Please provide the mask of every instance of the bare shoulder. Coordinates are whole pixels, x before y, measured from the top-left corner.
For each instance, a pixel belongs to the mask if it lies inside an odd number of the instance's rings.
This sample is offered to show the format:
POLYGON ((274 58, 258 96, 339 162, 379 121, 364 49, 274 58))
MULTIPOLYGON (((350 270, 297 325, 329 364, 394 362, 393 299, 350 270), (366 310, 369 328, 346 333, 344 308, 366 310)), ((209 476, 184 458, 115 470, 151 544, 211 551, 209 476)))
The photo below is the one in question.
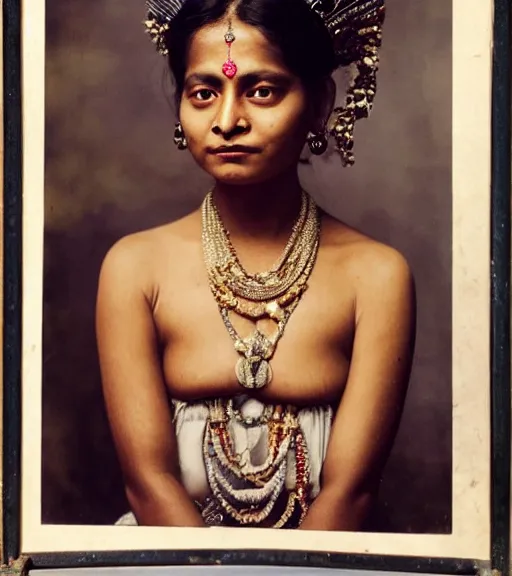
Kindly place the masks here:
POLYGON ((136 285, 145 288, 154 280, 156 271, 183 257, 183 252, 189 246, 197 243, 197 238, 200 238, 200 220, 196 211, 174 222, 127 235, 116 241, 107 252, 102 263, 101 276, 104 281, 127 284, 131 286, 136 285), (175 258, 177 254, 181 258, 175 258))
POLYGON ((325 248, 336 269, 340 271, 340 278, 350 278, 356 288, 360 291, 369 288, 374 291, 377 286, 383 290, 387 288, 391 290, 401 289, 408 290, 413 290, 414 280, 410 266, 405 257, 396 249, 374 239, 326 214, 323 221, 324 241, 325 248))

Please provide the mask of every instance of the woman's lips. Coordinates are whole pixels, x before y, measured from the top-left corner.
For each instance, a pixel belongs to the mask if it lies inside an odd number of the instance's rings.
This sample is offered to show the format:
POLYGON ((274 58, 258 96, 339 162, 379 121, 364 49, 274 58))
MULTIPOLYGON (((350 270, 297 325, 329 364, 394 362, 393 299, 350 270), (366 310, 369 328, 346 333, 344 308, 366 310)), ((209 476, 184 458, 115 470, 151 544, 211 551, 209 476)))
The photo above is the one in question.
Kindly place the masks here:
POLYGON ((256 147, 237 145, 233 145, 231 146, 222 146, 215 148, 209 148, 208 151, 209 153, 224 159, 237 159, 245 157, 251 154, 255 154, 262 151, 256 147))

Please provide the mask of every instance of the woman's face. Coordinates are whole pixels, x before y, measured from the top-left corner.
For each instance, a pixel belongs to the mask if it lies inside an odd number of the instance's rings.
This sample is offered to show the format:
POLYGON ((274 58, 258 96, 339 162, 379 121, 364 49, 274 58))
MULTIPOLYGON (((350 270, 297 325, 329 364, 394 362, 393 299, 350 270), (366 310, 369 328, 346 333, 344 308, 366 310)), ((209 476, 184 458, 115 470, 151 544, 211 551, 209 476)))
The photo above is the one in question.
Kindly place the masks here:
POLYGON ((201 29, 196 33, 190 46, 184 88, 180 106, 180 118, 191 154, 202 168, 217 180, 229 184, 253 184, 267 180, 296 166, 308 132, 313 126, 313 120, 305 89, 299 79, 284 66, 279 53, 256 28, 233 19, 231 24, 235 39, 231 47, 231 57, 237 67, 237 74, 231 80, 222 73, 222 66, 227 59, 228 49, 224 36, 228 30, 228 22, 222 22, 201 29))

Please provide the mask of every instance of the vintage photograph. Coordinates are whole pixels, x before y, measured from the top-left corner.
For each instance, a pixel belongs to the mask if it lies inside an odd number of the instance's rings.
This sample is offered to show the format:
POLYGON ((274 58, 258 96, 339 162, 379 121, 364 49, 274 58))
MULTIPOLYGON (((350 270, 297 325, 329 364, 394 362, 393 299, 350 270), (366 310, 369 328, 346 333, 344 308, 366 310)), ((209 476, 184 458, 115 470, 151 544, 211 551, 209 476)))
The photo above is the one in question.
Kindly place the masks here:
MULTIPOLYGON (((25 359, 24 402, 39 432, 29 442, 25 417, 24 456, 25 531, 36 527, 40 534, 80 534, 143 534, 147 528, 251 528, 353 533, 361 552, 373 551, 364 534, 432 536, 433 547, 453 535, 487 533, 488 473, 474 476, 487 457, 486 349, 469 369, 473 346, 488 342, 487 236, 487 159, 480 155, 473 188, 462 185, 461 136, 471 142, 477 135, 453 113, 460 88, 476 70, 456 76, 457 32, 471 27, 448 0, 278 0, 99 0, 94 2, 41 1, 44 67, 37 74, 44 91, 44 107, 26 113, 39 138, 26 143, 33 159, 39 142, 38 184, 23 232, 28 235, 25 283, 35 288, 25 313, 25 349, 38 360, 25 359), (466 452, 470 445, 482 460, 475 464, 466 452), (474 422, 463 434, 464 409, 474 422), (480 229, 467 235, 476 216, 480 229)), ((490 24, 485 18, 477 50, 485 50, 490 24)), ((261 529, 262 539, 281 538, 261 529)), ((409 553, 399 542, 389 550, 409 553)), ((335 548, 352 550, 348 539, 335 548)), ((481 66, 490 74, 486 52, 481 66)))
POLYGON ((420 3, 398 0, 330 4, 304 1, 181 1, 72 3, 52 0, 46 2, 46 148, 44 257, 42 519, 45 523, 88 524, 134 523, 171 526, 238 525, 336 530, 446 533, 451 531, 451 106, 452 3, 441 0, 420 3), (350 65, 348 82, 330 80, 341 65, 350 65))

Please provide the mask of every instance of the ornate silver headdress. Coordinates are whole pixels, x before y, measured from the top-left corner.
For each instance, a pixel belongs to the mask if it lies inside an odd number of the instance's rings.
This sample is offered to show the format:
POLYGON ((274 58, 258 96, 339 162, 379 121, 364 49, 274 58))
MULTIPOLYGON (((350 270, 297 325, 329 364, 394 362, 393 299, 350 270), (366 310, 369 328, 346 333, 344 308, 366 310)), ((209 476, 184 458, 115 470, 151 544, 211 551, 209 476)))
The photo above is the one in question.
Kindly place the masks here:
MULTIPOLYGON (((382 40, 382 27, 385 16, 385 0, 296 0, 304 2, 321 17, 332 39, 339 66, 343 67, 350 66, 353 72, 347 92, 345 105, 334 109, 325 131, 335 139, 337 149, 345 166, 354 164, 353 145, 353 134, 356 120, 368 117, 371 111, 376 91, 376 79, 379 63, 379 50, 382 40)), ((165 42, 165 33, 169 28, 169 24, 187 0, 146 0, 148 14, 145 24, 146 29, 161 54, 165 55, 169 52, 165 42)))

